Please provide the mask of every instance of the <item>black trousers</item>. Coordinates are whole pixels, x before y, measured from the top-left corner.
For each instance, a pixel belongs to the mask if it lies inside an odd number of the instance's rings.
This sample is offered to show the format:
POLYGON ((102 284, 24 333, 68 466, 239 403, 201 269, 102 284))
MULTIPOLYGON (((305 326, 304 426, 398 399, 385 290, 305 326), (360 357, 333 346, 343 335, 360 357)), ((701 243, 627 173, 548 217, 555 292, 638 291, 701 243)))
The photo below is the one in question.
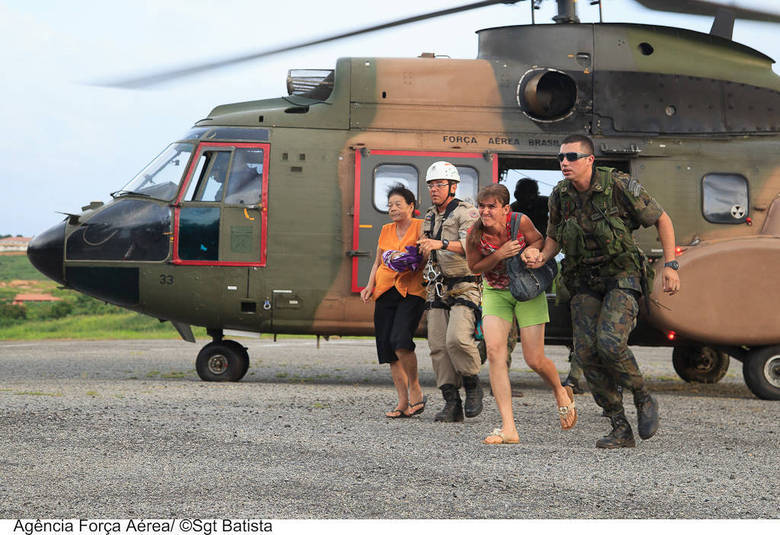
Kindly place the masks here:
POLYGON ((393 287, 381 295, 375 302, 374 319, 375 331, 378 359, 379 363, 391 363, 398 360, 395 351, 399 349, 414 350, 416 346, 413 340, 414 333, 418 326, 424 311, 425 299, 412 295, 403 296, 393 287))

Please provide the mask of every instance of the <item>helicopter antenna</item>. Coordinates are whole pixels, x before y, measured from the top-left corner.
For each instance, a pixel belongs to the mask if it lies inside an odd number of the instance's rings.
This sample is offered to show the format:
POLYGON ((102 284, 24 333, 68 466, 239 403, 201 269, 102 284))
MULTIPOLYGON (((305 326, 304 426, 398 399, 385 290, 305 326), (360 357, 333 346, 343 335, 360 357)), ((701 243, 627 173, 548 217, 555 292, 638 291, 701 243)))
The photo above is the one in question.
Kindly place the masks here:
POLYGON ((600 0, 591 0, 590 4, 591 6, 596 5, 598 5, 599 9, 599 22, 602 23, 604 22, 603 19, 602 5, 602 1, 600 0))
POLYGON ((530 4, 531 12, 531 19, 532 25, 535 25, 535 10, 539 10, 542 2, 544 0, 531 0, 530 4))

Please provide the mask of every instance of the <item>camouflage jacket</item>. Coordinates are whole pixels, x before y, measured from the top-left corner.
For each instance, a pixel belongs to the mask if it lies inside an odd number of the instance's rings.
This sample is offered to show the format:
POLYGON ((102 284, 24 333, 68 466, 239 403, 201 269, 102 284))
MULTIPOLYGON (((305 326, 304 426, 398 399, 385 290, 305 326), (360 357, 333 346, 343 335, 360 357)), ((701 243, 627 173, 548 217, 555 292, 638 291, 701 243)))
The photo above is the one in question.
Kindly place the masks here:
POLYGON ((581 285, 592 286, 595 279, 612 279, 617 287, 641 291, 639 276, 642 269, 648 270, 641 252, 631 233, 640 226, 647 227, 654 225, 663 212, 661 206, 651 197, 640 183, 626 174, 607 167, 596 167, 594 171, 590 188, 584 192, 578 192, 568 180, 564 179, 556 185, 549 199, 549 219, 547 235, 560 244, 565 257, 562 268, 562 275, 567 286, 574 291, 581 285))

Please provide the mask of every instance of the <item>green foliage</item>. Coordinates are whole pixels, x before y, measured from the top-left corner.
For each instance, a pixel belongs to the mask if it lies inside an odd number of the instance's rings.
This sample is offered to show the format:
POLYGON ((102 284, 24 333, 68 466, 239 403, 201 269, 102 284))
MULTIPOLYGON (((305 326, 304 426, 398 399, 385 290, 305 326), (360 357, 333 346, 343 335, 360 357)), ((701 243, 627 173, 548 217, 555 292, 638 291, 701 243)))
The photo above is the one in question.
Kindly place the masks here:
POLYGON ((126 313, 126 311, 120 307, 103 302, 87 295, 68 291, 71 298, 75 296, 72 302, 73 306, 72 313, 76 315, 93 315, 116 314, 126 313))
POLYGON ((0 326, 10 325, 25 320, 27 316, 27 309, 23 306, 14 305, 7 303, 0 303, 0 326))
POLYGON ((27 304, 28 312, 27 319, 32 320, 38 320, 57 319, 62 318, 70 314, 73 309, 73 305, 67 301, 54 301, 56 302, 38 303, 31 303, 27 304))
POLYGON ((48 280, 45 276, 34 268, 25 254, 13 255, 0 255, 0 281, 21 280, 35 280, 39 281, 48 280))
MULTIPOLYGON (((70 315, 59 319, 39 320, 35 321, 31 320, 6 326, 0 325, 0 339, 5 340, 73 339, 176 339, 180 336, 169 322, 160 322, 156 319, 133 312, 121 311, 118 313, 93 316, 79 315, 70 315)), ((193 328, 196 337, 208 338, 204 328, 193 328)))

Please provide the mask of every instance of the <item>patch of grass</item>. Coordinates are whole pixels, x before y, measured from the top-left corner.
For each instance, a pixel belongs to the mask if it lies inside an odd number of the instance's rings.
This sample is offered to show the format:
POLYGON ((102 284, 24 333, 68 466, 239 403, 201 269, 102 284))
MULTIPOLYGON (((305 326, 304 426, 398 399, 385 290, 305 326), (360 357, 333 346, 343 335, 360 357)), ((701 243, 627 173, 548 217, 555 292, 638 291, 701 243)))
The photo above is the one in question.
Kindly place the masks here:
POLYGON ((13 393, 16 395, 41 396, 56 397, 61 397, 64 395, 61 393, 51 393, 35 391, 19 391, 13 393))
POLYGON ((177 371, 171 371, 164 373, 160 374, 160 378, 186 378, 191 376, 193 372, 177 371))
POLYGON ((0 280, 48 280, 45 276, 34 268, 26 255, 27 254, 18 254, 0 255, 0 280))
POLYGON ((151 371, 147 373, 146 376, 150 378, 160 376, 160 372, 158 371, 151 371))
POLYGON ((99 396, 99 393, 96 391, 91 390, 86 392, 86 395, 90 397, 94 398, 99 396))
POLYGON ((283 379, 288 377, 288 374, 286 373, 280 372, 275 375, 276 378, 283 379))
MULTIPOLYGON (((179 334, 169 322, 160 322, 154 318, 131 312, 122 312, 117 314, 70 316, 54 320, 27 321, 19 324, 0 327, 0 339, 7 340, 75 339, 179 339, 179 334)), ((192 330, 196 337, 207 338, 206 329, 197 327, 192 330)))

